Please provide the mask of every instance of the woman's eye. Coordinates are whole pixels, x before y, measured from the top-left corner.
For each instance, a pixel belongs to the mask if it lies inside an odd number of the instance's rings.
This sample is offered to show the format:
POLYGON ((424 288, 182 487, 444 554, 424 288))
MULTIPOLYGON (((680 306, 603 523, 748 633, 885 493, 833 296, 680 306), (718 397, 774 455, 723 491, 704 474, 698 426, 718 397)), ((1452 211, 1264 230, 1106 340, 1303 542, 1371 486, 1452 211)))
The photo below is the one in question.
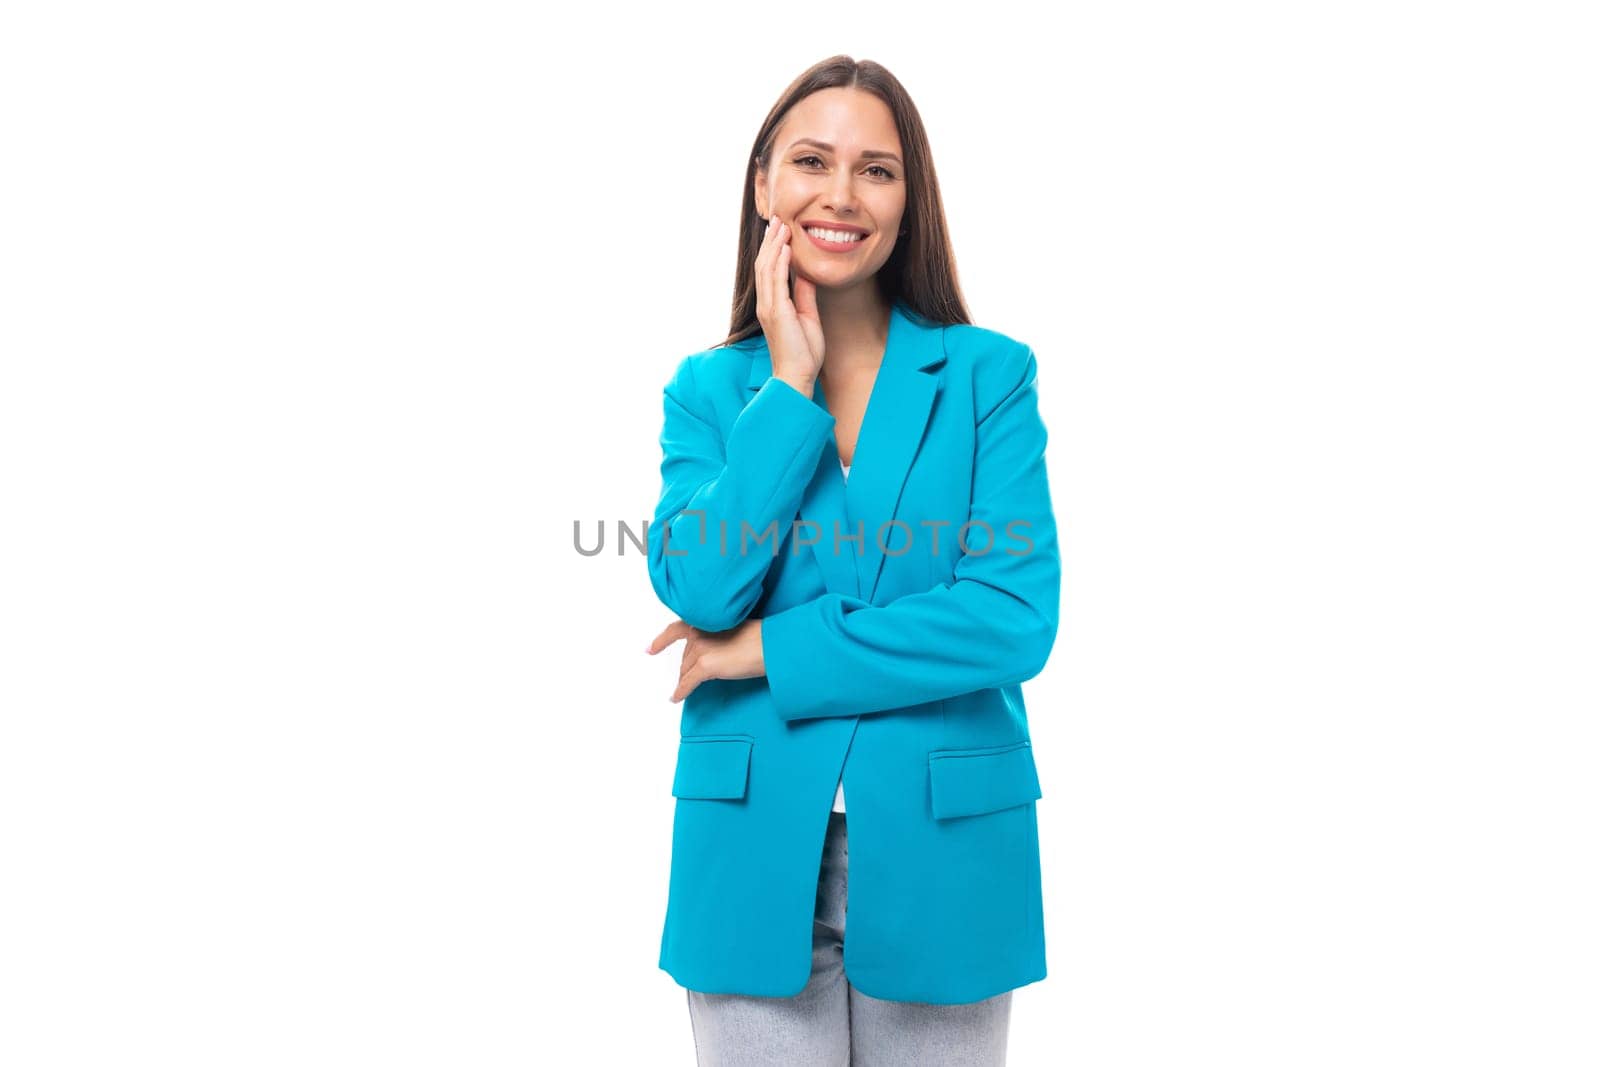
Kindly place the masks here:
MULTIPOLYGON (((894 179, 894 174, 883 166, 874 164, 867 170, 880 172, 881 176, 888 179, 894 179)), ((820 165, 822 162, 819 157, 811 155, 794 160, 797 165, 803 165, 810 162, 814 162, 820 165)))

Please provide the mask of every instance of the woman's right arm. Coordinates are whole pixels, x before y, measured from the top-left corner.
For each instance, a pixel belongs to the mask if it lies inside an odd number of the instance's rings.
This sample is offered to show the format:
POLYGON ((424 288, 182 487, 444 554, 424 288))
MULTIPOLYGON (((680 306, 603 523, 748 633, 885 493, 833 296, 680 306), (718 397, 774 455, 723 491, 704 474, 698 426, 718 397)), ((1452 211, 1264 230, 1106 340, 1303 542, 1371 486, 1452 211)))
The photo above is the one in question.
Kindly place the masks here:
POLYGON ((731 630, 746 618, 761 596, 763 581, 786 536, 836 420, 801 388, 781 376, 770 377, 734 420, 725 440, 695 386, 693 357, 684 360, 664 390, 662 490, 646 535, 651 584, 662 602, 690 625, 705 631, 731 630))
POLYGON ((695 355, 684 359, 664 390, 662 492, 647 532, 650 577, 659 599, 691 626, 707 631, 731 630, 746 618, 759 598, 764 580, 794 518, 837 420, 811 399, 822 366, 825 346, 814 283, 792 271, 790 228, 774 210, 754 263, 755 310, 771 357, 772 375, 735 418, 724 441, 707 401, 698 392, 694 375, 695 355))

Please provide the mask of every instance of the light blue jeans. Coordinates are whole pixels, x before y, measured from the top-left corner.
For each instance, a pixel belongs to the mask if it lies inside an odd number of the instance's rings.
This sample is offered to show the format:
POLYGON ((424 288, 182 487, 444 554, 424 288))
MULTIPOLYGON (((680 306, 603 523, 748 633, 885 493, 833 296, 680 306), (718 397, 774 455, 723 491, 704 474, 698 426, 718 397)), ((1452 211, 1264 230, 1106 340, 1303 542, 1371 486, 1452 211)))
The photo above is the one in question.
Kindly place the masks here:
POLYGON ((867 996, 849 984, 842 967, 847 891, 847 845, 845 812, 831 812, 823 851, 813 932, 813 969, 806 988, 792 998, 686 992, 699 1067, 942 1067, 999 1067, 1005 1063, 1012 991, 970 1004, 948 1005, 887 1001, 867 996))

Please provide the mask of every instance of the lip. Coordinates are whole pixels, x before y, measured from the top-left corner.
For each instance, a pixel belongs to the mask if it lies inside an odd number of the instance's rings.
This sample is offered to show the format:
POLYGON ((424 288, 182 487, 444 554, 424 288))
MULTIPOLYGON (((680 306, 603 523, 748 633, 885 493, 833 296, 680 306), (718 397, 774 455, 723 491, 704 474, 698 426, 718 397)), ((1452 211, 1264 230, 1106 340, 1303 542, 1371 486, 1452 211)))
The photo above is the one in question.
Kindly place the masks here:
POLYGON ((828 252, 846 254, 859 250, 865 243, 866 231, 858 227, 818 222, 802 222, 800 226, 802 231, 815 247, 828 252), (862 234, 862 238, 854 241, 842 242, 825 241, 809 232, 809 226, 813 226, 862 234))
POLYGON ((815 226, 834 230, 858 233, 864 235, 868 233, 863 227, 822 220, 809 219, 811 220, 802 220, 797 224, 801 227, 815 226))

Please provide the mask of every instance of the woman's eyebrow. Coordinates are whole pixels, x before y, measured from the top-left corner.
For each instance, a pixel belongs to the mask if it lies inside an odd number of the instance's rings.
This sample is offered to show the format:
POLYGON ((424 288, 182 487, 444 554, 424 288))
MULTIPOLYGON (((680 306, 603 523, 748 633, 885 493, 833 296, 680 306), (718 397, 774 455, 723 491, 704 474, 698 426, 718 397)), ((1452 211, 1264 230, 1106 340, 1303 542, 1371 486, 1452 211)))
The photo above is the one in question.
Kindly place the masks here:
MULTIPOLYGON (((864 150, 859 154, 863 158, 877 158, 888 159, 904 166, 898 155, 891 152, 879 150, 864 150)), ((834 146, 828 143, 809 138, 800 138, 791 144, 791 148, 804 144, 808 144, 829 152, 834 152, 834 146)))

